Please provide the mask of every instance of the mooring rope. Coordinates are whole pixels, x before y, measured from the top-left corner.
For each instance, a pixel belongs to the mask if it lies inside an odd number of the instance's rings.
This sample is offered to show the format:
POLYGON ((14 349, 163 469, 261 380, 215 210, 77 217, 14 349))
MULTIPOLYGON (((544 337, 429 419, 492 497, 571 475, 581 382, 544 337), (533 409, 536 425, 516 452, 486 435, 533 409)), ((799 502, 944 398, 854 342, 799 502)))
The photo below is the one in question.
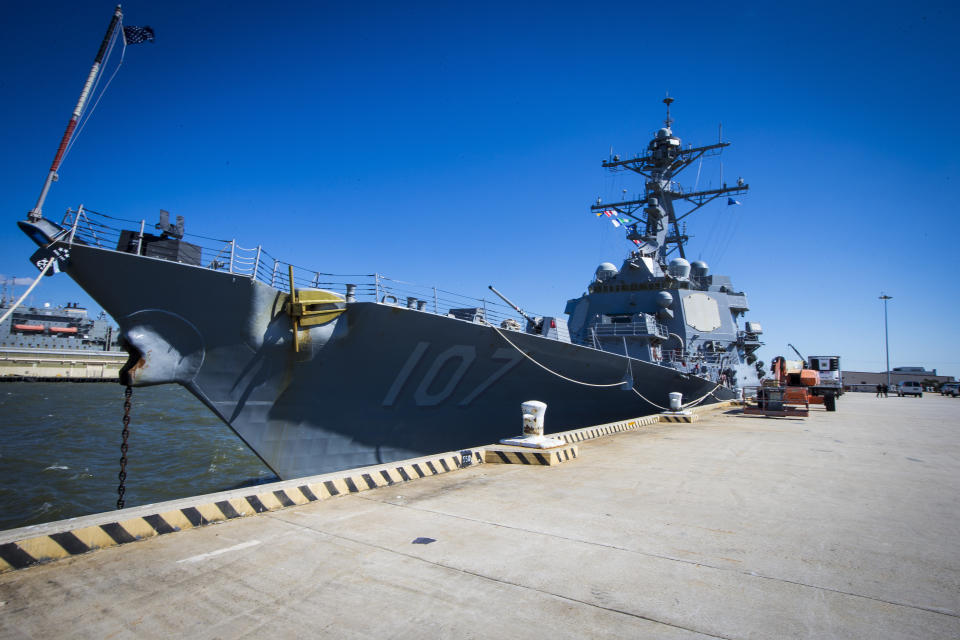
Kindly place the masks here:
MULTIPOLYGON (((548 372, 566 381, 585 386, 603 388, 609 388, 623 385, 625 381, 609 384, 596 384, 575 380, 552 370, 534 359, 511 341, 494 325, 487 323, 495 331, 512 347, 536 365, 548 372)), ((701 403, 709 396, 713 396, 715 400, 722 401, 713 394, 722 384, 718 382, 715 387, 699 398, 686 404, 682 405, 682 409, 693 407, 701 403)), ((645 397, 638 391, 634 387, 632 383, 632 366, 631 368, 631 382, 630 389, 643 400, 654 407, 664 411, 673 411, 670 408, 661 406, 645 397)), ((628 356, 628 366, 632 365, 628 356)))
POLYGON ((601 384, 589 383, 572 379, 550 369, 544 365, 538 362, 508 339, 496 326, 490 324, 488 325, 501 336, 504 340, 525 357, 542 369, 560 378, 569 382, 585 386, 601 388, 608 388, 622 386, 624 382, 623 380, 610 384, 601 384))
POLYGON ((2 324, 13 312, 16 308, 18 308, 46 274, 57 258, 51 257, 36 279, 24 293, 0 318, 0 324, 2 324))
MULTIPOLYGON (((721 383, 717 383, 715 387, 699 398, 681 406, 681 410, 695 406, 705 400, 707 396, 713 396, 715 400, 722 401, 721 399, 712 394, 715 390, 721 386, 721 383)), ((642 399, 655 407, 664 411, 673 411, 671 408, 663 407, 653 402, 638 392, 635 388, 631 387, 632 390, 642 399)))

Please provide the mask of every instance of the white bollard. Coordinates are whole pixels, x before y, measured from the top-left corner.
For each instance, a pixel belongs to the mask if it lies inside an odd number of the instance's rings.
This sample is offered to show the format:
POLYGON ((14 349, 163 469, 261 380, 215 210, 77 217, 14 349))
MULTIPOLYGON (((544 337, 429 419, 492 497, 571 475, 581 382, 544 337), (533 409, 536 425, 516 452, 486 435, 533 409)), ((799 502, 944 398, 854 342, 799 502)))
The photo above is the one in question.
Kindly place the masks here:
POLYGON ((544 449, 566 445, 564 440, 556 438, 549 438, 544 436, 544 421, 547 405, 540 401, 532 400, 521 403, 521 407, 523 422, 523 431, 521 436, 499 440, 501 444, 544 449))
POLYGON ((669 392, 669 403, 671 411, 680 411, 682 408, 682 393, 678 392, 669 392))
POLYGON ((522 432, 524 436, 543 436, 544 432, 544 421, 547 405, 541 401, 531 400, 521 404, 521 408, 523 420, 523 430, 522 432))

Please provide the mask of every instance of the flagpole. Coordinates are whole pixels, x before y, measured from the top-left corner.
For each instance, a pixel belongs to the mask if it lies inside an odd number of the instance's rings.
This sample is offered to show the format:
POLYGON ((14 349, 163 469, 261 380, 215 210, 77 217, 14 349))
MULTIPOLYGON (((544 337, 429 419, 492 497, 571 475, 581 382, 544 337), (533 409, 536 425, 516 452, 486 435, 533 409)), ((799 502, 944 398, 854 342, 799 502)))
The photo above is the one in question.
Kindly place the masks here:
POLYGON ((76 105, 59 146, 38 200, 35 206, 28 214, 28 218, 32 223, 43 219, 42 208, 51 185, 57 178, 57 171, 87 101, 91 89, 100 71, 109 44, 122 17, 121 4, 117 6, 76 105))

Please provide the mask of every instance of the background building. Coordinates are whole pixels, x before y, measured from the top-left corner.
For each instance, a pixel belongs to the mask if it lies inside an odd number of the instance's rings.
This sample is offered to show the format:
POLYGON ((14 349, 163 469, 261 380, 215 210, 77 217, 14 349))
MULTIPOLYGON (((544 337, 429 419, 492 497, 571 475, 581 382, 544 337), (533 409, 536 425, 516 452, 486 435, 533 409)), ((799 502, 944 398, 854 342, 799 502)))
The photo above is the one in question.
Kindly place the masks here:
MULTIPOLYGON (((925 387, 939 387, 941 383, 957 381, 953 376, 938 375, 936 369, 929 371, 921 367, 909 366, 907 367, 895 367, 890 372, 890 383, 892 387, 902 381, 913 380, 919 382, 925 387)), ((887 372, 842 371, 843 386, 850 391, 875 391, 876 384, 885 384, 887 380, 887 372)))

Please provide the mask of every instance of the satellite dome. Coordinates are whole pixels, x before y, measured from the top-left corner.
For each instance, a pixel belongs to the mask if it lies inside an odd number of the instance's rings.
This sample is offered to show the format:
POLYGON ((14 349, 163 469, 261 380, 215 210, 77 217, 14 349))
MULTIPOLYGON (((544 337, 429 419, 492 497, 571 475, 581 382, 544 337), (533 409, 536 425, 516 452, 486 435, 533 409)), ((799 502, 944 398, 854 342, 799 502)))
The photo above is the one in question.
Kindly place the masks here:
POLYGON ((669 308, 673 301, 673 296, 669 292, 665 291, 660 291, 655 298, 656 302, 659 307, 664 309, 669 308))
POLYGON ((656 137, 658 139, 670 137, 672 133, 671 129, 665 127, 658 130, 656 137))
POLYGON ((707 263, 703 261, 698 260, 691 263, 691 272, 693 276, 698 277, 704 277, 708 275, 709 271, 709 267, 707 263))
POLYGON ((618 274, 618 269, 612 263, 604 262, 599 265, 596 270, 596 277, 597 281, 603 281, 618 274))
POLYGON ((675 278, 682 279, 686 279, 690 273, 690 263, 686 260, 682 258, 674 258, 669 264, 668 269, 668 273, 675 278))

